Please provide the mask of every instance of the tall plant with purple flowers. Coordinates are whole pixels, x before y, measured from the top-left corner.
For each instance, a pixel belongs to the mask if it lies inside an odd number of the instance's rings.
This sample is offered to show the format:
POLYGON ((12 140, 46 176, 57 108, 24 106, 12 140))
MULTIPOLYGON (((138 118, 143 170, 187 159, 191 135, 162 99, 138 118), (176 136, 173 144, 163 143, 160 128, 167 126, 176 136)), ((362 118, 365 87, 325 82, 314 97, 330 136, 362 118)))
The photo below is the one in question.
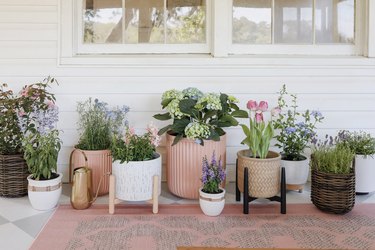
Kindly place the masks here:
POLYGON ((303 112, 298 112, 297 98, 297 94, 288 94, 285 83, 279 93, 278 102, 278 107, 272 110, 271 112, 278 115, 277 119, 274 120, 273 124, 275 129, 279 129, 279 134, 276 136, 277 142, 276 146, 282 149, 282 159, 294 161, 304 160, 305 158, 302 154, 304 150, 315 136, 316 125, 321 122, 324 118, 320 112, 307 110, 303 112), (287 104, 286 98, 291 99, 291 105, 287 104))
POLYGON ((37 83, 25 86, 22 90, 20 94, 17 113, 19 127, 23 134, 22 145, 24 156, 30 172, 35 180, 45 180, 52 179, 57 177, 57 158, 62 143, 59 137, 59 131, 56 127, 56 123, 58 122, 58 108, 55 104, 55 98, 53 94, 48 91, 52 84, 56 82, 54 78, 48 77, 42 82, 37 83))
POLYGON ((221 181, 222 183, 225 179, 226 175, 225 171, 222 166, 222 162, 220 158, 217 162, 215 155, 214 151, 211 160, 211 162, 209 163, 206 156, 203 158, 202 165, 202 180, 203 186, 202 191, 206 193, 214 194, 221 193, 220 187, 221 181))

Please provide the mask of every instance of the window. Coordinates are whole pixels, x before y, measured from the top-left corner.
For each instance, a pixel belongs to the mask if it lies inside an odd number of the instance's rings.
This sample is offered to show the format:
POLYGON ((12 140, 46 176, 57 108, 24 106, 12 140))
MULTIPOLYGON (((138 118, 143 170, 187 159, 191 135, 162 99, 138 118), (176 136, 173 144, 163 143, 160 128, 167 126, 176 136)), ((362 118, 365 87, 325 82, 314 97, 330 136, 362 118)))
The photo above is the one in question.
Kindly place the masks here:
POLYGON ((187 52, 208 53, 207 9, 205 0, 191 0, 187 1, 179 0, 150 0, 146 1, 130 0, 81 0, 77 9, 80 10, 81 15, 78 19, 77 42, 77 50, 78 54, 92 53, 145 53, 177 53, 183 51, 187 52))
POLYGON ((356 13, 358 1, 352 0, 259 0, 255 1, 239 0, 233 0, 232 33, 233 52, 236 54, 246 51, 250 53, 255 53, 290 54, 288 50, 288 46, 275 46, 278 45, 293 45, 294 53, 300 54, 296 45, 306 45, 300 47, 302 54, 326 54, 331 52, 333 54, 358 54, 358 44, 360 37, 356 32, 358 26, 356 18, 356 13), (247 45, 247 49, 243 46, 236 47, 236 45, 247 45), (324 48, 323 45, 331 45, 324 48))

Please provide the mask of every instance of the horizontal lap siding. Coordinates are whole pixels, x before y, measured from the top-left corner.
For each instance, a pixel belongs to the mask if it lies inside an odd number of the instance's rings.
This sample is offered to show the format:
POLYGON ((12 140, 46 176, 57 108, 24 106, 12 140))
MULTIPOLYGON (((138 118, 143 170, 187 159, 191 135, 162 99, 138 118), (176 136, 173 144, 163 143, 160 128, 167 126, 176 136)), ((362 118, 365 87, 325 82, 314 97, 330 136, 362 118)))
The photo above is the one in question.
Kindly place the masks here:
MULTIPOLYGON (((173 88, 182 89, 190 86, 197 87, 206 92, 224 92, 236 96, 240 101, 240 106, 244 109, 248 99, 267 100, 270 107, 277 104, 277 92, 284 82, 289 91, 298 94, 299 110, 310 109, 320 110, 326 118, 323 123, 318 125, 318 134, 323 135, 327 134, 334 135, 339 129, 366 130, 375 136, 375 69, 372 65, 354 66, 304 66, 303 62, 299 65, 285 67, 281 65, 271 67, 266 65, 212 65, 209 58, 206 65, 199 59, 191 65, 173 65, 167 58, 163 64, 148 68, 137 65, 128 65, 123 67, 97 66, 67 67, 57 65, 58 43, 58 19, 57 0, 0 0, 0 82, 6 82, 15 89, 19 89, 24 85, 38 81, 49 75, 56 77, 60 86, 54 86, 52 90, 56 95, 60 113, 59 129, 65 131, 61 134, 64 144, 59 156, 59 170, 65 174, 66 181, 69 155, 72 148, 78 141, 76 103, 85 100, 89 97, 98 98, 112 105, 128 105, 131 109, 129 116, 130 124, 141 132, 151 120, 160 127, 168 123, 153 120, 152 115, 161 111, 160 98, 163 91, 173 88)), ((243 138, 241 128, 227 128, 227 161, 230 181, 234 179, 234 166, 237 151, 244 148, 240 143, 243 138)), ((165 160, 165 149, 162 145, 159 150, 163 155, 165 160)), ((247 123, 247 119, 240 122, 247 123)))

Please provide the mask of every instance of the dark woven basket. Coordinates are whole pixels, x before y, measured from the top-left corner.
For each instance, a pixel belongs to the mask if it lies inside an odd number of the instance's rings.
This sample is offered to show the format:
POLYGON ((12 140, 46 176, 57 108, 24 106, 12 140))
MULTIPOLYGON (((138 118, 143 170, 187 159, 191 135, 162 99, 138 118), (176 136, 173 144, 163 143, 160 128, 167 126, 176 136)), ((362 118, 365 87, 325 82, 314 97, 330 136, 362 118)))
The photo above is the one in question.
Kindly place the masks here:
POLYGON ((5 197, 19 197, 27 195, 27 185, 28 187, 27 177, 29 174, 27 166, 22 154, 18 155, 0 155, 0 196, 5 197))
POLYGON ((355 202, 355 174, 353 167, 350 174, 334 174, 321 172, 315 169, 312 170, 311 181, 311 200, 314 205, 321 210, 324 211, 337 214, 344 214, 352 210, 354 206, 355 202))

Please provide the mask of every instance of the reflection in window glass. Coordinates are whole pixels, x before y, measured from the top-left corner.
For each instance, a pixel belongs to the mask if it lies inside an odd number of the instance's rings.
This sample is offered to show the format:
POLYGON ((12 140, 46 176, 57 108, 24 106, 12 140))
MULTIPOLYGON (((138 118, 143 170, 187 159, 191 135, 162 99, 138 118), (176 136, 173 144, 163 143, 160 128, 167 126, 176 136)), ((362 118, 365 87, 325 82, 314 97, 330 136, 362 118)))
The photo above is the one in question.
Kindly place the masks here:
POLYGON ((206 0, 149 0, 145 1, 133 0, 84 0, 83 25, 83 37, 84 43, 123 43, 127 44, 156 43, 162 44, 167 43, 206 43, 206 0), (166 20, 167 30, 164 23, 166 20))
POLYGON ((205 17, 206 10, 205 1, 201 0, 180 1, 172 0, 167 0, 167 9, 168 13, 167 20, 167 43, 206 43, 206 15, 205 17))
POLYGON ((319 43, 354 43, 354 14, 355 6, 354 0, 316 0, 315 9, 315 20, 316 42, 319 43))
POLYGON ((232 39, 233 43, 258 44, 268 44, 272 42, 271 29, 272 4, 272 0, 247 1, 245 0, 233 0, 233 18, 232 39))
POLYGON ((83 37, 84 43, 122 43, 122 5, 121 0, 113 0, 109 2, 105 0, 86 0, 86 5, 83 14, 83 19, 84 31, 83 37))
POLYGON ((312 0, 275 0, 275 20, 274 43, 312 43, 312 0))

